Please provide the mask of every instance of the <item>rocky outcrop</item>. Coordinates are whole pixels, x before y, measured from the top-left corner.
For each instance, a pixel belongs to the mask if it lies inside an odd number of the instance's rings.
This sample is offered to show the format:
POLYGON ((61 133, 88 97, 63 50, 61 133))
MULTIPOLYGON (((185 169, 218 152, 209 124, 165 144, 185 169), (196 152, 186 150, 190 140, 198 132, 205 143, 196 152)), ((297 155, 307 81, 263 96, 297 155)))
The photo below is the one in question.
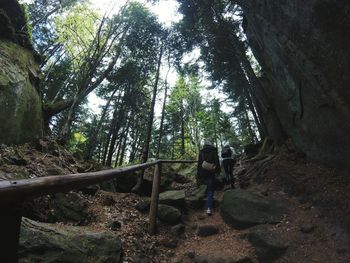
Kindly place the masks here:
POLYGON ((36 262, 49 263, 96 263, 109 262, 114 263, 121 262, 121 255, 122 249, 121 242, 119 238, 106 232, 92 232, 83 227, 62 226, 40 223, 24 218, 23 217, 20 237, 19 252, 19 263, 32 263, 36 262))
POLYGON ((272 223, 277 223, 281 221, 284 213, 285 213, 285 207, 278 202, 264 196, 259 195, 245 190, 237 189, 235 190, 225 191, 222 202, 220 206, 220 211, 223 218, 226 223, 232 227, 237 229, 241 229, 249 227, 255 225, 259 224, 272 223))
POLYGON ((26 30, 26 23, 23 12, 17 1, 10 1, 6 0, 1 2, 0 7, 0 84, 0 143, 10 144, 27 142, 42 135, 42 111, 39 87, 40 71, 36 60, 33 55, 33 50, 31 49, 30 40, 26 30))
POLYGON ((274 0, 259 1, 251 0, 239 0, 245 14, 244 27, 250 45, 265 74, 262 83, 266 94, 277 114, 285 133, 293 140, 295 145, 309 157, 315 160, 349 166, 350 144, 350 69, 349 65, 350 57, 350 20, 349 16, 350 8, 350 2, 345 0, 314 0, 306 1, 298 0, 294 1, 274 0))

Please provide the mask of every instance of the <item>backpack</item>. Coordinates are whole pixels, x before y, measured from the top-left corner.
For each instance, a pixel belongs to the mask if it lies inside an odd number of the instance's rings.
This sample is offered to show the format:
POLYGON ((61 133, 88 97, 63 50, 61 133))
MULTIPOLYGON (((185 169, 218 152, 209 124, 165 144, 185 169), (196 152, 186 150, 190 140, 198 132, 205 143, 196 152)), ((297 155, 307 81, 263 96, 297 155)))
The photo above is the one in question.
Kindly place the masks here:
POLYGON ((224 147, 222 151, 221 156, 223 158, 231 157, 232 156, 232 152, 230 148, 226 147, 224 147))
POLYGON ((202 151, 202 158, 203 160, 202 165, 201 165, 204 170, 211 171, 211 172, 216 170, 216 164, 212 161, 214 160, 208 160, 211 159, 210 156, 207 155, 207 153, 203 153, 202 151))

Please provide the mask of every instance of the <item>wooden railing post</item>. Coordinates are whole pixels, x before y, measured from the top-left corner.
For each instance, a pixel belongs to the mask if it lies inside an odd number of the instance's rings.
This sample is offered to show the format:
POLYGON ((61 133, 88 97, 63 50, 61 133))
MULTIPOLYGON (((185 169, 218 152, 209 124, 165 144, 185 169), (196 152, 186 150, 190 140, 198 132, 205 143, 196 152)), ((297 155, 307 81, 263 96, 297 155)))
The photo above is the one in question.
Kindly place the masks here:
POLYGON ((149 233, 152 235, 156 234, 157 222, 158 203, 159 197, 160 178, 161 176, 161 162, 160 162, 155 165, 153 180, 152 191, 150 208, 149 219, 149 233))
MULTIPOLYGON (((1 245, 0 250, 0 254, 1 262, 12 263, 18 263, 18 247, 20 230, 21 224, 21 220, 22 216, 20 207, 15 207, 14 203, 13 206, 9 206, 1 207, 0 224, 0 241, 1 245)), ((20 204, 15 204, 18 205, 20 204)))

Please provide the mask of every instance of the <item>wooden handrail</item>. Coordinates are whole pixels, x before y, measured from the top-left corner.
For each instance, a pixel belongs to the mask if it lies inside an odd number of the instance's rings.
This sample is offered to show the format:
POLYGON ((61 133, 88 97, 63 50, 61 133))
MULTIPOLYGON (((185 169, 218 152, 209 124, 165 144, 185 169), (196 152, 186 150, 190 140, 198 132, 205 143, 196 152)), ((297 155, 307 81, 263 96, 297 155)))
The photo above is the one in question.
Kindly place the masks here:
POLYGON ((52 194, 60 192, 72 190, 86 186, 95 184, 112 179, 119 175, 127 174, 153 166, 159 163, 193 163, 197 161, 179 160, 157 160, 154 161, 121 168, 112 169, 95 172, 81 173, 64 175, 48 176, 29 179, 0 181, 0 204, 10 203, 24 200, 28 200, 28 198, 33 198, 48 194, 52 194))
POLYGON ((83 173, 64 175, 40 177, 36 178, 19 180, 6 180, 0 181, 0 207, 2 211, 0 215, 0 244, 6 244, 0 247, 0 251, 1 259, 9 263, 17 263, 18 259, 17 252, 21 221, 22 216, 20 210, 21 203, 29 199, 41 196, 46 194, 50 194, 77 189, 86 186, 95 184, 112 179, 119 175, 127 174, 150 167, 155 165, 151 201, 151 205, 149 217, 150 224, 149 231, 151 235, 156 234, 156 222, 159 194, 159 189, 162 163, 194 163, 198 161, 184 160, 158 160, 127 167, 119 168, 94 172, 83 173))

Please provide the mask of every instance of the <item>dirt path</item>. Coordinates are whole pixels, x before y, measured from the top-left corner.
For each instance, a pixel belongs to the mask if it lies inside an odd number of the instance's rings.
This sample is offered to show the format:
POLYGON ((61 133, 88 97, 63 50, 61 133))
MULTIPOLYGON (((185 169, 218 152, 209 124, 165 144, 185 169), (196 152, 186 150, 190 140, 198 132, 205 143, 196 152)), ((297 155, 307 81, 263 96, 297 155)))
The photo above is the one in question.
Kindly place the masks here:
MULTIPOLYGON (((213 216, 207 216, 204 211, 191 211, 188 215, 184 217, 184 223, 186 226, 186 231, 183 239, 179 242, 178 246, 175 250, 176 258, 170 262, 181 262, 185 263, 189 262, 193 262, 194 255, 197 261, 220 262, 244 262, 244 259, 252 258, 256 262, 254 258, 254 251, 248 241, 243 239, 244 232, 232 229, 225 223, 220 215, 218 207, 215 207, 213 216), (212 226, 218 229, 218 234, 204 237, 198 236, 198 229, 204 228, 212 226)), ((215 199, 220 202, 224 192, 216 192, 215 199)))
MULTIPOLYGON (((258 263, 254 249, 247 239, 248 230, 236 230, 226 225, 220 215, 219 208, 215 207, 213 216, 207 216, 203 210, 188 210, 182 220, 186 231, 181 235, 175 236, 171 230, 172 226, 159 222, 159 233, 156 237, 147 235, 148 216, 137 211, 135 206, 141 198, 133 194, 108 193, 114 201, 110 202, 106 196, 101 196, 92 202, 91 211, 97 218, 89 225, 93 228, 111 231, 107 225, 108 222, 115 221, 120 223, 120 227, 112 232, 119 236, 123 240, 124 262, 150 263, 163 262, 183 263, 198 262, 233 262, 240 263, 249 262, 258 263), (210 226, 218 229, 218 233, 210 236, 199 236, 197 230, 210 226)), ((290 197, 283 192, 270 192, 262 185, 256 185, 249 190, 258 192, 283 201, 288 206, 288 212, 281 223, 272 226, 272 230, 288 245, 288 249, 282 258, 276 261, 280 263, 284 262, 293 263, 309 262, 326 263, 345 263, 350 262, 347 244, 342 232, 327 222, 321 215, 318 210, 309 203, 300 204, 297 200, 290 197)), ((216 204, 220 202, 224 192, 219 190, 215 195, 216 204)))

